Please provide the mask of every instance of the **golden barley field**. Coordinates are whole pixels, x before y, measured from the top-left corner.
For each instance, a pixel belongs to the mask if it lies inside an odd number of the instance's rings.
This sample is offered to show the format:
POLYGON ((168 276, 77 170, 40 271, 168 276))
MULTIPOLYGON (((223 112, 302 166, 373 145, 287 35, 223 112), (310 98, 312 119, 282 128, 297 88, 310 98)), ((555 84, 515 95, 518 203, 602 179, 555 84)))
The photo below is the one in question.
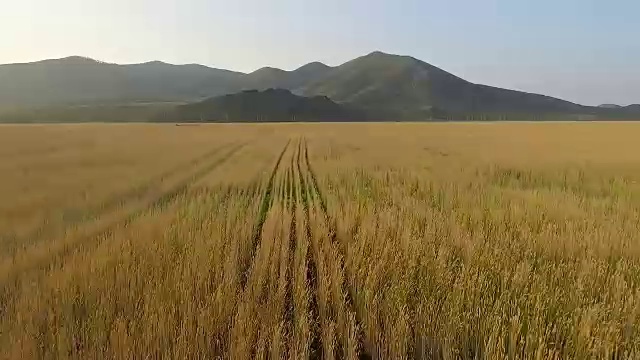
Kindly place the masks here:
POLYGON ((597 359, 640 358, 640 124, 636 123, 591 123, 287 124, 185 126, 130 124, 0 126, 0 358, 155 359, 358 359, 597 359))

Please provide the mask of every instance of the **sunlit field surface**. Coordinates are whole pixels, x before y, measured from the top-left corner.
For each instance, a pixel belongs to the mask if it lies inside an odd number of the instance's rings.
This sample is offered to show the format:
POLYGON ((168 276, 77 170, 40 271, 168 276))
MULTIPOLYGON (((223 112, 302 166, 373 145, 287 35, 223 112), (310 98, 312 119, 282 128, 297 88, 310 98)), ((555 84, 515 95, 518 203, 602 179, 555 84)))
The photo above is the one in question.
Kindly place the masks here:
POLYGON ((387 124, 153 125, 56 125, 0 126, 0 358, 174 358, 293 359, 312 358, 541 359, 640 358, 640 123, 503 123, 387 124))

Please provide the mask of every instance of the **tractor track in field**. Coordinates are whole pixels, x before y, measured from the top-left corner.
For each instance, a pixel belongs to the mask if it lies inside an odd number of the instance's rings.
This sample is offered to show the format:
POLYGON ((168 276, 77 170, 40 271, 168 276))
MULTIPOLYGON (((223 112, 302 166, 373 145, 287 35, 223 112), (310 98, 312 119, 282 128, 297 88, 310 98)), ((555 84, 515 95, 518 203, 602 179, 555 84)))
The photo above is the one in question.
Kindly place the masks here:
MULTIPOLYGON (((291 178, 294 174, 282 163, 291 146, 291 139, 287 139, 286 143, 280 152, 269 175, 266 186, 263 191, 256 222, 253 229, 251 241, 250 252, 240 270, 240 292, 244 297, 250 296, 256 268, 259 261, 273 261, 270 254, 265 260, 260 255, 261 247, 276 244, 267 244, 263 230, 264 226, 274 207, 288 213, 294 203, 291 198, 291 178)), ((282 237, 278 243, 279 261, 284 261, 286 265, 282 315, 282 321, 288 334, 293 324, 294 311, 292 283, 289 278, 292 274, 295 246, 297 239, 295 231, 297 220, 292 212, 287 235, 282 237), (286 258, 283 258, 282 246, 286 246, 288 251, 286 258)), ((267 300, 268 294, 262 290, 258 290, 260 294, 255 300, 261 303, 267 300)), ((252 343, 250 358, 256 358, 258 349, 252 343)), ((289 344, 285 343, 285 349, 290 352, 289 344)))
MULTIPOLYGON (((320 336, 318 303, 317 294, 318 289, 317 278, 316 255, 311 244, 313 234, 310 221, 311 192, 310 185, 306 179, 303 155, 303 143, 301 138, 292 145, 292 140, 288 140, 279 155, 271 172, 263 195, 257 222, 254 228, 251 250, 248 263, 243 272, 241 287, 242 294, 248 290, 251 277, 251 270, 255 265, 257 253, 263 239, 263 226, 272 209, 272 204, 276 201, 283 206, 282 210, 291 214, 287 239, 288 255, 286 259, 281 259, 287 263, 287 282, 285 286, 284 295, 283 321, 286 325, 289 334, 293 332, 295 312, 294 296, 292 276, 294 276, 294 257, 299 246, 306 247, 305 264, 306 269, 304 275, 307 283, 309 294, 307 306, 303 311, 308 312, 309 328, 309 351, 311 359, 323 359, 322 341, 320 336), (286 160, 288 166, 283 166, 283 161, 286 156, 291 156, 291 160, 286 160), (300 222, 305 224, 300 227, 301 234, 296 233, 300 222), (298 238, 299 234, 305 236, 304 240, 298 238), (299 209, 301 214, 296 214, 299 209), (308 242, 303 245, 302 241, 308 242)), ((291 357, 293 349, 287 344, 287 351, 291 357)))
POLYGON ((298 240, 296 234, 297 224, 296 213, 294 210, 291 214, 291 219, 289 231, 288 245, 287 272, 288 282, 287 280, 285 291, 284 322, 289 328, 289 333, 293 333, 294 315, 293 282, 294 262, 295 252, 297 241, 298 240))
MULTIPOLYGON (((294 165, 295 153, 293 154, 287 177, 289 183, 288 190, 288 208, 291 215, 291 219, 289 231, 288 245, 287 274, 288 280, 285 289, 285 297, 284 320, 289 329, 288 332, 289 334, 293 333, 294 323, 294 307, 293 280, 295 268, 294 264, 295 254, 298 242, 297 231, 297 214, 296 207, 298 204, 298 195, 295 180, 296 176, 293 165, 294 165)), ((288 347, 287 352, 291 358, 291 345, 288 341, 287 345, 288 347)))
POLYGON ((156 209, 164 209, 181 195, 186 194, 192 184, 205 176, 227 161, 248 144, 243 143, 235 145, 221 157, 194 172, 174 185, 169 189, 152 200, 143 204, 100 226, 83 234, 72 240, 46 252, 39 252, 35 254, 36 258, 22 266, 18 266, 14 263, 0 264, 0 270, 7 269, 0 277, 0 316, 6 307, 6 297, 5 292, 9 283, 19 281, 20 276, 28 275, 38 271, 52 268, 63 263, 65 258, 80 246, 90 243, 96 245, 111 234, 119 227, 128 225, 137 218, 149 211, 156 209))
POLYGON ((84 208, 74 208, 62 210, 63 224, 61 229, 50 223, 46 223, 31 231, 28 234, 17 237, 11 237, 14 243, 27 243, 29 246, 33 246, 42 241, 55 232, 60 233, 75 226, 84 222, 95 221, 104 215, 114 211, 123 206, 134 201, 142 200, 147 196, 155 191, 163 180, 198 166, 200 164, 214 157, 224 149, 226 145, 222 145, 210 150, 205 153, 193 158, 187 162, 180 164, 153 177, 138 185, 120 192, 100 203, 84 208))
POLYGON ((371 359, 373 358, 371 349, 367 349, 366 340, 364 336, 361 318, 355 310, 352 291, 346 282, 348 278, 344 261, 346 255, 337 238, 336 226, 331 220, 329 215, 325 197, 319 187, 316 174, 311 165, 309 158, 307 143, 305 139, 303 148, 304 150, 304 162, 311 179, 310 189, 313 194, 313 198, 318 200, 324 219, 329 230, 330 243, 339 251, 342 259, 339 264, 345 280, 342 282, 343 292, 345 299, 346 306, 348 311, 355 315, 356 329, 356 334, 358 341, 358 353, 360 359, 371 359))
POLYGON ((262 230, 273 201, 274 183, 275 178, 281 163, 282 159, 290 144, 290 140, 288 140, 279 155, 269 177, 266 188, 263 194, 259 210, 257 223, 255 224, 252 238, 251 251, 249 255, 247 264, 241 272, 241 287, 243 292, 246 291, 246 286, 249 279, 251 266, 255 261, 255 257, 262 235, 262 230))
POLYGON ((301 164, 302 138, 299 143, 296 164, 300 180, 300 191, 305 221, 305 226, 306 238, 309 242, 306 255, 306 276, 310 289, 309 309, 311 321, 311 331, 310 348, 311 358, 316 359, 322 359, 323 357, 321 340, 319 328, 319 313, 317 296, 318 292, 316 258, 316 256, 311 245, 312 237, 312 232, 310 226, 309 203, 309 189, 305 179, 301 164))

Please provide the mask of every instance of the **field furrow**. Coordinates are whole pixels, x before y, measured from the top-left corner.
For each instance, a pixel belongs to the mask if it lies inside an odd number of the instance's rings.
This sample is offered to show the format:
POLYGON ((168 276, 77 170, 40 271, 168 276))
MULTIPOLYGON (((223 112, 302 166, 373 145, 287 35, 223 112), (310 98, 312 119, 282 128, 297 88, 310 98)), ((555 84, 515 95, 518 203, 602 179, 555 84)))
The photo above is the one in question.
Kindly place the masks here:
POLYGON ((349 286, 344 264, 345 254, 336 238, 336 229, 329 216, 325 198, 320 188, 314 171, 309 160, 308 147, 305 140, 303 148, 304 152, 304 165, 310 184, 310 189, 313 194, 311 204, 312 213, 315 218, 317 229, 321 229, 316 236, 321 238, 316 251, 327 256, 326 264, 329 277, 327 281, 331 283, 332 288, 324 290, 332 293, 335 310, 338 314, 336 321, 339 334, 341 339, 339 344, 341 355, 347 358, 371 358, 373 352, 369 341, 365 339, 362 330, 361 316, 355 310, 351 292, 356 291, 349 286))
POLYGON ((253 258, 257 248, 259 245, 263 230, 264 225, 274 200, 274 195, 277 195, 277 189, 274 188, 274 181, 278 173, 282 159, 289 146, 290 140, 288 140, 279 155, 270 174, 263 194, 257 221, 254 227, 253 238, 253 245, 249 259, 250 259, 244 272, 243 289, 244 287, 249 275, 249 267, 253 262, 253 258))
POLYGON ((183 177, 166 185, 161 192, 141 202, 132 204, 128 207, 114 214, 110 214, 75 229, 70 235, 50 240, 43 246, 31 247, 14 255, 11 259, 5 259, 0 265, 0 295, 1 309, 6 309, 11 294, 15 293, 16 280, 21 280, 33 273, 45 271, 64 262, 65 257, 72 253, 78 246, 85 248, 94 244, 107 237, 118 227, 125 227, 136 218, 143 214, 152 210, 160 211, 181 195, 185 194, 191 184, 215 169, 241 150, 247 144, 238 144, 233 146, 219 158, 195 170, 187 177, 183 177))
POLYGON ((296 190, 295 182, 298 176, 295 170, 294 163, 299 150, 296 145, 293 149, 293 151, 288 169, 288 177, 289 187, 287 212, 291 218, 289 230, 287 258, 287 278, 285 291, 284 323, 285 327, 286 341, 285 345, 287 349, 288 358, 293 359, 299 357, 300 349, 304 347, 295 343, 296 336, 295 317, 296 310, 294 305, 301 302, 294 300, 294 278, 296 275, 296 254, 299 250, 298 229, 298 218, 299 195, 296 190))
POLYGON ((318 359, 323 358, 323 349, 320 331, 320 323, 318 301, 318 282, 317 255, 315 249, 312 245, 312 233, 309 212, 310 204, 310 193, 307 178, 308 174, 303 171, 301 157, 303 146, 303 139, 301 139, 298 145, 298 150, 296 160, 296 166, 298 171, 300 184, 301 211, 304 215, 304 225, 301 231, 304 235, 305 243, 303 244, 305 257, 304 260, 306 267, 304 274, 306 279, 305 284, 307 284, 309 293, 307 299, 309 322, 310 322, 309 331, 309 354, 311 358, 318 359))
POLYGON ((12 237, 12 243, 2 242, 3 246, 0 250, 0 256, 14 256, 17 251, 27 246, 34 246, 40 241, 50 238, 52 234, 63 232, 88 222, 94 221, 107 214, 119 211, 129 203, 144 201, 162 191, 163 182, 173 177, 192 172, 201 164, 211 160, 223 150, 226 145, 215 147, 216 148, 164 172, 136 186, 114 195, 102 202, 89 207, 77 208, 66 208, 61 211, 64 222, 60 230, 60 224, 46 222, 24 235, 12 237))
POLYGON ((293 156, 288 141, 277 160, 268 182, 263 199, 263 205, 258 220, 259 235, 254 238, 255 245, 245 280, 242 286, 236 314, 231 329, 231 343, 229 349, 230 356, 236 358, 262 358, 266 356, 274 358, 286 357, 290 327, 288 311, 290 298, 289 277, 291 270, 290 254, 294 216, 289 210, 286 196, 289 173, 285 157, 293 156))

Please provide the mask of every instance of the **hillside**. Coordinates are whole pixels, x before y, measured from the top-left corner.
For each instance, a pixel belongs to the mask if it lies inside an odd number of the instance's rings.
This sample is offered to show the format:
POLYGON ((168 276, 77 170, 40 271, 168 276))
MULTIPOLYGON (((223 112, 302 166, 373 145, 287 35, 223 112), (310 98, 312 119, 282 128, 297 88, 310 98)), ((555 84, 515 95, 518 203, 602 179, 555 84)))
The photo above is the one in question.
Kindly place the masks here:
POLYGON ((309 98, 295 95, 284 89, 268 89, 264 91, 249 90, 238 93, 216 97, 192 104, 177 106, 174 111, 158 116, 155 121, 184 122, 282 122, 305 121, 352 121, 365 120, 363 114, 338 104, 323 96, 318 96, 309 98))
POLYGON ((109 64, 81 57, 71 57, 63 59, 47 60, 33 63, 0 65, 0 106, 36 106, 82 104, 100 104, 118 102, 167 101, 191 100, 225 93, 234 90, 242 74, 224 70, 210 68, 200 65, 173 65, 160 62, 151 62, 142 64, 126 65, 109 64))
POLYGON ((13 110, 9 109, 4 110, 0 110, 0 124, 5 123, 80 123, 102 122, 106 123, 143 122, 151 120, 162 114, 173 111, 177 104, 175 103, 134 103, 132 104, 115 104, 93 105, 61 106, 52 106, 29 108, 13 110))
POLYGON ((310 83, 320 79, 330 72, 332 68, 324 64, 317 62, 312 62, 292 71, 286 71, 279 69, 268 67, 262 68, 243 77, 241 85, 244 90, 250 89, 263 90, 271 88, 279 88, 291 90, 295 90, 303 87, 310 83))
POLYGON ((356 108, 372 117, 391 120, 420 120, 441 119, 500 120, 511 119, 522 120, 583 119, 640 119, 640 106, 635 105, 624 107, 605 105, 598 107, 583 106, 552 97, 471 83, 439 68, 412 57, 373 52, 336 67, 314 62, 291 71, 268 67, 247 74, 197 65, 174 65, 158 62, 128 65, 109 64, 81 57, 75 57, 24 64, 0 65, 0 108, 51 107, 86 105, 126 105, 134 103, 191 102, 247 90, 286 89, 295 94, 309 97, 325 96, 352 109, 356 108))
POLYGON ((423 118, 442 114, 495 113, 563 113, 580 112, 581 106, 569 102, 545 96, 473 84, 438 68, 411 57, 391 55, 378 52, 361 57, 335 68, 324 78, 306 86, 303 91, 306 95, 325 95, 337 101, 352 104, 370 110, 404 118, 423 118))
POLYGON ((596 112, 600 118, 611 119, 633 119, 635 120, 640 119, 640 104, 633 104, 628 106, 606 107, 600 107, 593 110, 596 112))
POLYGON ((602 104, 598 106, 599 108, 610 109, 618 109, 622 108, 622 106, 615 104, 602 104))

